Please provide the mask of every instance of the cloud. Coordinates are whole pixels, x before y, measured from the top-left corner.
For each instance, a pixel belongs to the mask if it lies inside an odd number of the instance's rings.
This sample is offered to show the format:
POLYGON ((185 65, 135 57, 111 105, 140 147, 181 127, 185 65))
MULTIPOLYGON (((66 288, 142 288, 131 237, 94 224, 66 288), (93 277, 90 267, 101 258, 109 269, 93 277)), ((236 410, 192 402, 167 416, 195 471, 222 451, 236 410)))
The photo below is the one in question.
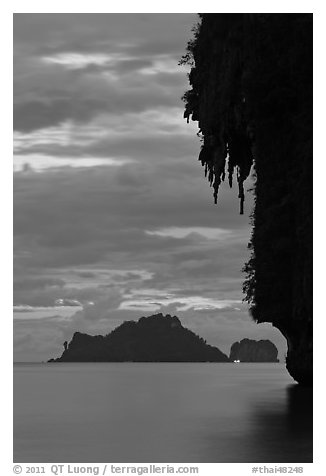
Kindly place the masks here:
MULTIPOLYGON (((218 287, 223 289, 224 295, 235 292, 241 297, 241 277, 240 270, 247 256, 245 235, 249 238, 248 228, 243 231, 238 240, 219 241, 208 240, 209 247, 204 247, 201 237, 187 236, 183 238, 149 236, 144 232, 150 223, 173 220, 173 216, 160 217, 156 215, 155 200, 146 194, 139 196, 139 207, 128 206, 128 200, 123 206, 123 199, 120 200, 120 213, 116 215, 116 204, 119 200, 120 192, 116 198, 101 199, 100 189, 96 186, 97 194, 90 193, 89 198, 82 196, 82 186, 79 191, 74 186, 68 185, 83 211, 76 220, 71 220, 74 208, 73 200, 67 199, 67 204, 62 212, 61 201, 57 205, 55 200, 49 200, 41 193, 36 200, 32 200, 32 194, 28 188, 29 207, 25 208, 27 203, 24 193, 20 201, 15 204, 15 263, 19 268, 19 275, 26 275, 33 268, 37 274, 47 269, 50 275, 60 276, 68 281, 63 291, 60 287, 48 286, 42 290, 26 291, 21 290, 16 296, 16 302, 34 305, 53 305, 54 301, 61 298, 76 299, 82 302, 96 299, 102 293, 96 287, 115 284, 122 286, 134 281, 142 285, 142 277, 138 274, 140 269, 144 269, 156 287, 175 287, 205 290, 205 295, 218 287), (66 268, 96 268, 100 265, 108 270, 125 268, 133 273, 125 276, 116 274, 102 278, 98 275, 87 283, 88 289, 78 289, 75 276, 67 275, 66 268), (152 200, 152 212, 141 207, 143 203, 152 200), (29 216, 28 222, 21 221, 20 217, 29 216), (24 207, 18 214, 17 207, 24 207), (40 220, 44 208, 44 219, 40 220)), ((196 217, 197 213, 191 217, 185 212, 182 220, 187 226, 187 221, 196 217)), ((60 189, 60 185, 55 179, 52 187, 60 189)), ((178 218, 180 224, 182 211, 178 218)), ((47 193, 51 190, 48 184, 47 193)), ((207 215, 207 221, 211 218, 207 215)))
POLYGON ((103 18, 86 14, 62 15, 61 14, 15 14, 14 19, 14 126, 15 130, 28 132, 53 126, 69 120, 84 124, 101 113, 118 114, 131 111, 136 113, 153 108, 175 106, 187 85, 186 77, 181 67, 177 66, 179 54, 183 51, 186 31, 190 29, 190 24, 195 15, 183 14, 135 15, 103 14, 103 18), (167 27, 166 21, 169 21, 169 36, 165 35, 167 27))
POLYGON ((196 311, 211 309, 211 310, 218 309, 225 309, 240 303, 242 302, 238 300, 219 300, 195 295, 186 297, 180 296, 159 298, 156 296, 147 296, 137 297, 136 294, 135 298, 126 300, 121 303, 119 307, 120 310, 145 310, 152 311, 161 310, 165 312, 165 308, 174 304, 176 312, 183 312, 192 309, 196 311))
POLYGON ((186 70, 176 65, 186 45, 196 15, 189 14, 14 14, 14 94, 15 128, 14 219, 14 257, 15 351, 18 359, 46 359, 59 354, 63 340, 69 340, 76 330, 92 333, 106 333, 127 319, 137 319, 156 310, 178 314, 187 326, 210 338, 213 344, 230 345, 230 338, 239 337, 236 328, 255 334, 247 310, 241 303, 242 267, 248 256, 246 245, 250 237, 249 216, 253 200, 248 194, 245 216, 238 216, 237 191, 222 185, 218 206, 213 205, 212 195, 197 159, 200 146, 196 124, 187 125, 183 118, 182 93, 188 88, 186 70))
MULTIPOLYGON (((64 306, 81 307, 82 304, 77 300, 75 299, 60 298, 56 300, 55 303, 58 306, 64 306)), ((94 303, 89 303, 92 304, 94 303)))
POLYGON ((184 162, 184 173, 187 173, 187 165, 192 157, 195 158, 199 151, 199 141, 195 134, 195 127, 188 127, 183 120, 181 108, 174 107, 169 109, 165 108, 145 111, 139 114, 131 113, 116 113, 111 116, 106 114, 86 124, 77 126, 70 122, 48 128, 27 133, 16 133, 14 142, 15 146, 14 161, 15 170, 23 170, 28 163, 34 170, 41 171, 47 168, 71 166, 76 167, 86 167, 102 165, 121 166, 131 163, 139 162, 152 166, 156 162, 169 164, 174 167, 176 163, 184 162))
MULTIPOLYGON (((211 276, 217 270, 217 276, 228 278, 227 267, 232 270, 233 263, 238 274, 247 253, 246 244, 250 235, 248 217, 240 217, 233 208, 237 198, 230 194, 225 204, 217 207, 210 203, 209 190, 195 168, 186 177, 183 165, 146 167, 126 165, 122 171, 99 167, 94 167, 88 171, 79 169, 47 172, 42 174, 15 174, 14 185, 14 208, 15 262, 26 268, 46 268, 92 266, 102 263, 109 264, 108 268, 121 269, 121 263, 128 268, 139 269, 142 262, 149 272, 157 273, 159 265, 161 269, 160 274, 165 274, 164 263, 171 263, 183 277, 190 272, 211 276), (228 240, 210 239, 205 245, 199 235, 189 235, 190 230, 208 234, 228 236, 228 240), (183 238, 155 235, 158 229, 164 235, 174 233, 184 234, 183 238), (215 223, 219 225, 216 229, 211 225, 215 223)), ((75 299, 74 295, 65 297, 75 299)), ((56 299, 63 297, 59 294, 56 299)), ((233 270, 230 277, 234 277, 233 270)))
POLYGON ((25 278, 19 277, 14 277, 13 287, 14 291, 32 291, 36 289, 43 289, 51 287, 61 288, 65 285, 65 281, 61 278, 57 278, 44 276, 40 277, 26 277, 25 278))
MULTIPOLYGON (((87 123, 100 114, 140 113, 147 110, 160 107, 173 107, 179 102, 180 90, 174 96, 163 86, 150 80, 133 85, 126 85, 124 88, 120 87, 120 79, 109 84, 100 78, 85 78, 80 80, 73 91, 66 90, 71 79, 67 73, 62 89, 58 91, 58 97, 47 97, 43 99, 22 100, 14 105, 14 129, 23 132, 30 132, 34 130, 47 128, 71 120, 78 124, 87 123)), ((52 85, 54 89, 54 79, 52 78, 52 85)), ((51 84, 47 84, 47 88, 51 88, 51 84)), ((47 91, 42 92, 45 96, 47 91)))
POLYGON ((148 231, 144 231, 149 235, 164 237, 171 237, 175 238, 180 239, 191 236, 191 235, 197 237, 197 236, 202 237, 208 240, 221 240, 230 238, 233 234, 232 231, 224 229, 209 227, 170 227, 166 228, 162 228, 157 230, 148 231))
POLYGON ((135 55, 139 54, 155 54, 159 52, 180 54, 180 45, 184 46, 184 39, 188 38, 191 27, 196 20, 196 14, 159 13, 161 14, 141 13, 137 14, 119 13, 14 13, 14 44, 21 51, 27 52, 31 55, 55 54, 64 52, 99 53, 107 54, 118 49, 131 52, 135 55))
MULTIPOLYGON (((20 314, 32 313, 34 319, 41 319, 48 318, 48 313, 59 312, 63 312, 67 310, 71 310, 68 308, 75 307, 81 307, 81 304, 76 301, 74 305, 70 299, 68 303, 61 302, 63 303, 58 302, 55 306, 40 306, 18 305, 14 305, 13 312, 20 314)), ((19 316, 19 318, 25 317, 27 316, 19 316)))

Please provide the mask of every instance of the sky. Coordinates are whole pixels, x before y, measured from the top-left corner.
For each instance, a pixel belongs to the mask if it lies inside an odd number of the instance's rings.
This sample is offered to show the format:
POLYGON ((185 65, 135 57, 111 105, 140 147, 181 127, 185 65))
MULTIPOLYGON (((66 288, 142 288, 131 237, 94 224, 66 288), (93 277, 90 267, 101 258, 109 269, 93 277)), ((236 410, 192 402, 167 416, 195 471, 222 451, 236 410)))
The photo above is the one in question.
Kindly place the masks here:
MULTIPOLYGON (((188 123, 183 119, 182 95, 188 88, 187 74, 190 68, 178 65, 197 19, 196 14, 176 13, 131 14, 105 13, 15 13, 14 19, 14 361, 42 361, 61 355, 64 341, 70 339, 75 331, 104 335, 124 321, 159 312, 177 315, 183 324, 228 354, 231 344, 244 338, 271 339, 277 346, 282 360, 286 351, 285 338, 269 324, 254 324, 243 301, 242 284, 245 277, 241 270, 249 255, 247 244, 250 238, 250 215, 253 204, 252 193, 246 192, 245 215, 240 215, 237 191, 222 184, 217 206, 198 160, 200 145, 197 122, 188 123)), ((249 189, 252 185, 250 178, 245 185, 249 189)))

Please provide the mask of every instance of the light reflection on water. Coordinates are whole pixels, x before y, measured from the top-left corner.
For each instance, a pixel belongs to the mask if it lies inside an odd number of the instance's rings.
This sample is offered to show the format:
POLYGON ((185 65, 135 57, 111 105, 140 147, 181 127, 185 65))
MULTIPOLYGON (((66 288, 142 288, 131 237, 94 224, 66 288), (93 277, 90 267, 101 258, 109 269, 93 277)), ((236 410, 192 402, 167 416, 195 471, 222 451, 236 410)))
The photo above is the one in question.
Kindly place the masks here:
POLYGON ((312 391, 295 386, 282 364, 204 364, 182 363, 158 364, 127 363, 63 364, 18 364, 14 366, 14 462, 162 462, 278 462, 312 462, 312 391))

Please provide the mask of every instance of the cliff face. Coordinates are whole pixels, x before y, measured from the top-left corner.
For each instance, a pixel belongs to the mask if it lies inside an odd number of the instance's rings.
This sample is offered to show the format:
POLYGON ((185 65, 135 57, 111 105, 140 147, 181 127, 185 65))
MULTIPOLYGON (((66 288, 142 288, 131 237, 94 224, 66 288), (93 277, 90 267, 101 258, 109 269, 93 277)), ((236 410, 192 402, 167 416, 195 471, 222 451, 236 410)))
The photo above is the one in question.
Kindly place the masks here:
POLYGON ((267 340, 261 340, 257 341, 249 339, 243 339, 239 342, 235 342, 231 347, 230 352, 230 361, 239 360, 242 362, 279 362, 278 357, 278 351, 275 345, 271 341, 267 340))
POLYGON ((189 330, 183 327, 179 319, 175 316, 158 314, 148 317, 143 317, 136 321, 126 321, 106 336, 92 336, 76 332, 60 358, 49 360, 53 362, 208 362, 228 362, 229 358, 217 348, 206 344, 204 340, 189 330))
POLYGON ((202 135, 202 148, 199 157, 214 193, 216 203, 220 183, 227 173, 230 186, 236 171, 241 214, 243 211, 245 195, 243 185, 254 163, 255 185, 255 207, 252 218, 253 230, 250 246, 252 253, 251 258, 244 268, 247 275, 244 285, 244 291, 254 319, 258 322, 270 322, 282 332, 288 341, 287 369, 297 382, 310 385, 312 380, 312 14, 203 14, 182 61, 192 66, 189 78, 192 89, 185 93, 185 118, 197 121, 202 135))

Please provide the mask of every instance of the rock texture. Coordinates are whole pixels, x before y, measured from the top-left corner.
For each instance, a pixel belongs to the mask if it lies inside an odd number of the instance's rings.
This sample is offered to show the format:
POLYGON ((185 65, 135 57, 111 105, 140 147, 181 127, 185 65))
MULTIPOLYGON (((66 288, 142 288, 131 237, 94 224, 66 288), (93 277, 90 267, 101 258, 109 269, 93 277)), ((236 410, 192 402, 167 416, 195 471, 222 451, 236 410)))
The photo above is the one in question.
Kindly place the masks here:
POLYGON ((209 345, 201 338, 188 329, 184 327, 176 316, 157 314, 149 317, 143 317, 137 321, 126 321, 106 336, 93 336, 76 332, 61 356, 56 359, 52 359, 48 362, 228 362, 229 358, 217 348, 209 345))
POLYGON ((312 297, 312 60, 312 14, 260 14, 240 13, 236 14, 201 14, 199 24, 194 30, 194 35, 181 62, 192 65, 189 78, 191 89, 184 94, 185 118, 198 121, 202 142, 199 159, 204 167, 216 202, 220 183, 227 176, 231 187, 234 174, 238 183, 238 195, 240 203, 240 213, 243 213, 245 196, 244 181, 254 168, 255 208, 252 217, 253 231, 250 246, 252 254, 244 269, 247 275, 244 285, 245 294, 256 322, 271 322, 287 338, 288 348, 286 363, 289 372, 298 383, 312 385, 312 324, 313 320, 312 297))
POLYGON ((261 340, 257 341, 249 339, 243 339, 239 342, 235 342, 231 347, 230 352, 230 361, 239 360, 241 362, 279 362, 278 358, 278 349, 271 341, 267 340, 261 340))

